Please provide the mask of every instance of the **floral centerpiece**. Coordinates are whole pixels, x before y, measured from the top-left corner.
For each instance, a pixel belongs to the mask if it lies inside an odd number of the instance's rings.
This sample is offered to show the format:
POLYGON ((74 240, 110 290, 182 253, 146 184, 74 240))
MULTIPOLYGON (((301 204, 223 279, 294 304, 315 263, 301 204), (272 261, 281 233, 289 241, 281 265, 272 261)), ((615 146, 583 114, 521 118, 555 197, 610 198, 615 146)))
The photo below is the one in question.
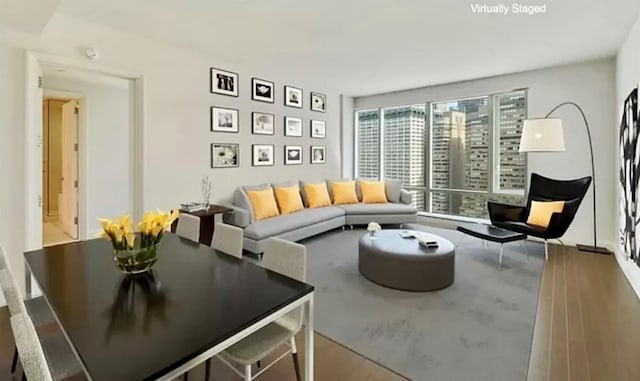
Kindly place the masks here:
POLYGON ((377 222, 370 222, 367 227, 367 230, 372 238, 375 238, 375 233, 383 229, 381 227, 377 222))
POLYGON ((98 219, 102 227, 101 237, 111 241, 113 248, 113 260, 117 267, 126 274, 136 274, 148 271, 157 261, 157 252, 163 237, 164 233, 177 218, 179 214, 177 211, 165 212, 159 210, 155 212, 148 212, 144 214, 142 220, 137 224, 138 232, 134 233, 132 221, 128 215, 123 215, 115 221, 107 219, 98 219))

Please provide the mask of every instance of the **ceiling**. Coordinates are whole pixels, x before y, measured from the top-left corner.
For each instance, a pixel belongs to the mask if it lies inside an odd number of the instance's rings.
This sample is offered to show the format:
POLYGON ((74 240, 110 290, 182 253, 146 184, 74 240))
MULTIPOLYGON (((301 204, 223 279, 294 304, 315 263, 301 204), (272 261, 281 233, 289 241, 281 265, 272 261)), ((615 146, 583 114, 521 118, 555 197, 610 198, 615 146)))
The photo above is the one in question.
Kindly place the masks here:
MULTIPOLYGON (((640 0, 546 0, 546 14, 530 16, 518 15, 474 14, 470 9, 475 0, 163 0, 62 0, 58 10, 77 17, 221 57, 224 62, 240 62, 258 59, 266 64, 305 69, 310 76, 321 76, 343 93, 357 96, 471 79, 552 66, 614 55, 638 16, 640 0)), ((519 0, 519 4, 544 4, 543 0, 519 0)), ((494 4, 498 2, 477 0, 481 4, 494 4)))

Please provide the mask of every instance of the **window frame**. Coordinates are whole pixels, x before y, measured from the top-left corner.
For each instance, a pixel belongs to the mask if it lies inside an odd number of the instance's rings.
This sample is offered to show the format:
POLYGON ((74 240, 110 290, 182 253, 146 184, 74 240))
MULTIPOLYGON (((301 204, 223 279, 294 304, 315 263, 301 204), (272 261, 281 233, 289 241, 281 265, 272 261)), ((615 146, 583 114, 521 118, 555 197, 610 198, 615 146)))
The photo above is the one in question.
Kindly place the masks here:
POLYGON ((404 107, 425 106, 425 119, 424 182, 424 186, 404 186, 405 190, 425 193, 425 210, 418 213, 422 215, 465 221, 487 221, 484 219, 452 214, 445 214, 432 211, 432 197, 434 193, 457 194, 465 194, 486 195, 488 199, 494 196, 521 196, 525 198, 528 185, 528 155, 524 152, 524 169, 525 177, 523 190, 500 189, 499 169, 495 165, 499 162, 500 144, 497 124, 500 120, 496 118, 498 104, 496 100, 498 96, 507 96, 512 94, 523 93, 525 106, 525 120, 528 116, 529 98, 529 88, 519 88, 511 90, 487 93, 482 95, 434 100, 423 103, 413 103, 405 105, 395 105, 383 107, 371 107, 354 110, 354 118, 353 141, 354 152, 353 169, 354 177, 359 177, 358 169, 359 135, 358 113, 377 110, 379 117, 378 146, 378 179, 384 179, 384 118, 385 110, 404 107), (490 143, 488 159, 488 178, 486 191, 457 189, 437 188, 432 188, 432 173, 431 169, 432 155, 432 105, 439 103, 457 102, 472 99, 484 98, 488 98, 488 106, 489 113, 488 117, 489 133, 488 139, 490 143))

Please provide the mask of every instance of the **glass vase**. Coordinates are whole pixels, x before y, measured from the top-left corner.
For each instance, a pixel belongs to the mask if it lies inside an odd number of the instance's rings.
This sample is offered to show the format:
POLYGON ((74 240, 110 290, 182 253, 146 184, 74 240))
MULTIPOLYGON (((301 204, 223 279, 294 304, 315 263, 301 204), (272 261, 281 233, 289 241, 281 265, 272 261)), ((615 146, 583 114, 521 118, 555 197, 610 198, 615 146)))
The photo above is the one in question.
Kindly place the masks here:
POLYGON ((144 247, 136 247, 128 249, 114 249, 113 256, 113 260, 116 266, 124 273, 128 275, 140 274, 149 271, 157 261, 158 257, 157 255, 160 246, 160 242, 144 247))

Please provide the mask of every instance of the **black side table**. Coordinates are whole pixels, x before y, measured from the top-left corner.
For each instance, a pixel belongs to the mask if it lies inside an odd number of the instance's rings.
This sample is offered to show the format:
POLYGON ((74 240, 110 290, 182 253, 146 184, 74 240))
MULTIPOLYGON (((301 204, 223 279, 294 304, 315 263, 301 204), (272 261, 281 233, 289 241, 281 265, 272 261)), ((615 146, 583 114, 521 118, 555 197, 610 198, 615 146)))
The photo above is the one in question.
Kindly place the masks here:
MULTIPOLYGON (((190 214, 200 218, 200 227, 199 242, 210 247, 211 244, 215 227, 215 215, 233 211, 232 209, 224 206, 216 205, 211 204, 207 210, 201 210, 192 212, 180 209, 180 213, 190 214)), ((177 220, 172 223, 171 232, 175 233, 178 221, 177 220)))

